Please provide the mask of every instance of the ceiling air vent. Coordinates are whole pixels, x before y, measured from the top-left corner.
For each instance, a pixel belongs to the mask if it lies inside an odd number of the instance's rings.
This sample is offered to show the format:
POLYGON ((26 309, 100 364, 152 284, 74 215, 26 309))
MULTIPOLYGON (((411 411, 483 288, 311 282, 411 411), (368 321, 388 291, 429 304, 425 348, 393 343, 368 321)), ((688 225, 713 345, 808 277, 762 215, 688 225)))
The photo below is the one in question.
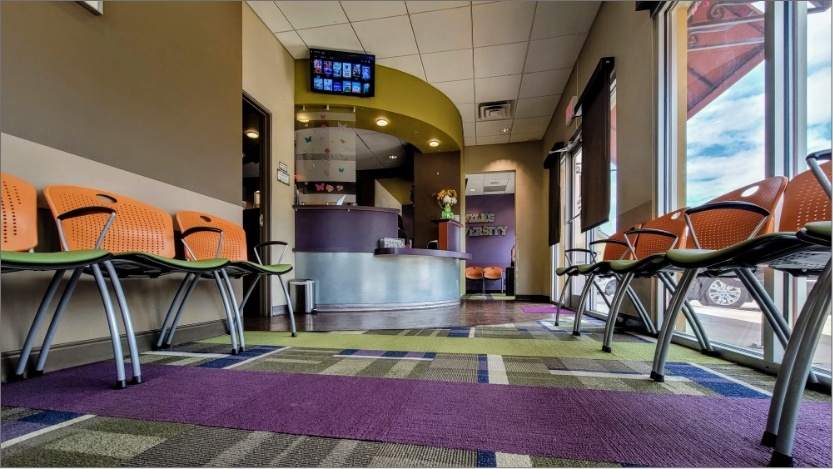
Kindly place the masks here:
POLYGON ((478 120, 481 121, 507 119, 511 119, 514 113, 515 107, 515 100, 507 100, 501 101, 480 103, 478 106, 478 120))
POLYGON ((497 192, 505 192, 506 188, 506 185, 501 185, 499 186, 485 186, 483 187, 483 191, 484 193, 497 192))

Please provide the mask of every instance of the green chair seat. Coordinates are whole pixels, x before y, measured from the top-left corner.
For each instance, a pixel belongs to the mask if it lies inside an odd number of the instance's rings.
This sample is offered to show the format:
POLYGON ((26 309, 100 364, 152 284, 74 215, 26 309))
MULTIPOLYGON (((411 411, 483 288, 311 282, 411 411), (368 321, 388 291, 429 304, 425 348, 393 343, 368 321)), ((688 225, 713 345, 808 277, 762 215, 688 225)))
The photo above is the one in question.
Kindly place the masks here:
POLYGON ((679 249, 669 250, 666 254, 667 259, 672 265, 682 268, 708 268, 712 270, 721 269, 724 265, 728 268, 739 266, 769 265, 776 268, 780 265, 792 265, 796 262, 794 254, 807 250, 807 244, 799 239, 794 233, 784 232, 777 232, 759 236, 719 250, 693 249, 679 249))
POLYGON ((279 275, 290 272, 293 268, 293 266, 289 264, 279 264, 263 265, 247 261, 238 261, 232 263, 230 267, 236 268, 247 271, 247 272, 256 274, 279 275))
POLYGON ((126 261, 131 263, 149 267, 156 270, 160 268, 165 271, 187 272, 200 274, 212 272, 225 266, 229 263, 229 260, 224 258, 215 258, 195 261, 191 261, 176 259, 145 252, 127 252, 116 254, 113 258, 115 264, 119 269, 119 263, 126 261))
POLYGON ((60 252, 26 252, 4 251, 0 252, 0 263, 2 263, 3 270, 53 270, 57 268, 64 268, 69 269, 87 266, 91 264, 105 261, 111 258, 111 254, 109 251, 100 249, 93 249, 89 250, 64 251, 60 252))
POLYGON ((808 234, 814 237, 819 238, 830 240, 831 238, 831 221, 821 221, 819 222, 812 222, 807 224, 804 228, 808 234))
POLYGON ((615 260, 609 262, 611 271, 622 274, 633 273, 638 277, 643 273, 647 275, 652 275, 661 269, 668 267, 669 264, 664 254, 653 254, 642 259, 636 260, 615 260))

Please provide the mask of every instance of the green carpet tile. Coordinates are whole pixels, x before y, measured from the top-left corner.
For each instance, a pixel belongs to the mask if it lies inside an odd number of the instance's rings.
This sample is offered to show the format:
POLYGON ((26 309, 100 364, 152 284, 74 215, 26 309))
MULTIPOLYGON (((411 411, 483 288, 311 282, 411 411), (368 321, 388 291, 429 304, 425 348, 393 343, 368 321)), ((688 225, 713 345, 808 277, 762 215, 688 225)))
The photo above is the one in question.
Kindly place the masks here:
MULTIPOLYGON (((395 336, 368 334, 351 334, 308 332, 301 332, 293 339, 288 332, 245 332, 246 345, 259 345, 346 349, 380 350, 391 351, 509 355, 516 356, 525 356, 575 358, 590 358, 598 360, 653 360, 655 343, 612 343, 612 353, 601 352, 600 342, 583 336, 559 341, 539 339, 518 340, 514 339, 475 337, 468 338, 452 337, 395 336)), ((696 351, 678 346, 672 346, 667 360, 695 363, 723 363, 720 359, 704 355, 696 351)), ((220 336, 202 341, 206 343, 221 344, 229 344, 229 336, 220 336)))

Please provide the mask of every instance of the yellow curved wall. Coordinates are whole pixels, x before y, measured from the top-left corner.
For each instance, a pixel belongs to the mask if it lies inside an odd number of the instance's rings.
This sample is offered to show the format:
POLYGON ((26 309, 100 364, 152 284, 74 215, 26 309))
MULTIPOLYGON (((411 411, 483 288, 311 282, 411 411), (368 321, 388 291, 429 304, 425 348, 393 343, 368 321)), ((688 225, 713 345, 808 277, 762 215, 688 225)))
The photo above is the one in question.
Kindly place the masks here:
POLYGON ((395 136, 414 145, 423 153, 443 151, 459 151, 464 147, 461 117, 457 108, 444 94, 429 84, 409 74, 376 64, 375 97, 369 98, 313 93, 309 91, 309 60, 295 60, 295 105, 318 106, 330 105, 339 106, 355 106, 357 118, 356 127, 373 130, 395 136), (379 127, 374 122, 380 117, 385 117, 389 123, 386 127, 379 127), (427 142, 431 140, 436 140, 441 144, 437 147, 430 147, 427 142))

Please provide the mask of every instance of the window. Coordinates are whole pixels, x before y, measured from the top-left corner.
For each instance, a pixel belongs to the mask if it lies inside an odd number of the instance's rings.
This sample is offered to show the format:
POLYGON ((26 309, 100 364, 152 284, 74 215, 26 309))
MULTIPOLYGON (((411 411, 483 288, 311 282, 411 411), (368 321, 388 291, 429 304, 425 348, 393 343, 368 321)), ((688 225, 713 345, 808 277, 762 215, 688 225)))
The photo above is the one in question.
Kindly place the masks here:
MULTIPOLYGON (((695 206, 721 194, 772 175, 791 176, 805 169, 803 157, 807 152, 831 147, 830 53, 831 1, 802 2, 749 2, 717 1, 673 2, 665 9, 661 21, 664 38, 662 102, 666 102, 661 122, 667 122, 663 137, 666 157, 660 160, 663 213, 683 206, 695 206)), ((770 361, 779 361, 780 348, 762 325, 763 319, 758 307, 737 280, 701 278, 695 282, 688 295, 712 341, 770 361)), ((778 273, 765 273, 770 277, 766 283, 777 298, 786 298, 784 310, 792 319, 813 283, 813 279, 783 282, 778 273)), ((828 324, 817 353, 818 365, 830 370, 830 329, 828 324)), ((686 333, 687 324, 681 320, 677 325, 677 332, 686 333)))

